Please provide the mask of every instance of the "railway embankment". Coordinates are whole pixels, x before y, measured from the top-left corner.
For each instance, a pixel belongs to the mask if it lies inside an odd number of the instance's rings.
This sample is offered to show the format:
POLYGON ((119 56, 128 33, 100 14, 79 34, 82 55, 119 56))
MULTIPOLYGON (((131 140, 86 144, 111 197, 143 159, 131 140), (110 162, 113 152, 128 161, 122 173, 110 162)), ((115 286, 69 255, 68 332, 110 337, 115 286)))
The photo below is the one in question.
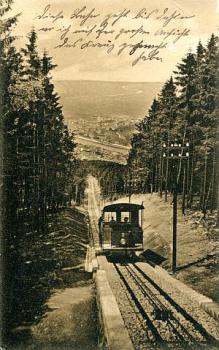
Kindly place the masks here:
POLYGON ((109 284, 109 281, 105 270, 101 266, 100 262, 100 268, 97 272, 95 277, 96 287, 96 295, 99 314, 100 334, 102 335, 100 343, 100 348, 106 348, 110 350, 134 350, 134 348, 127 329, 126 328, 119 308, 114 294, 109 284))

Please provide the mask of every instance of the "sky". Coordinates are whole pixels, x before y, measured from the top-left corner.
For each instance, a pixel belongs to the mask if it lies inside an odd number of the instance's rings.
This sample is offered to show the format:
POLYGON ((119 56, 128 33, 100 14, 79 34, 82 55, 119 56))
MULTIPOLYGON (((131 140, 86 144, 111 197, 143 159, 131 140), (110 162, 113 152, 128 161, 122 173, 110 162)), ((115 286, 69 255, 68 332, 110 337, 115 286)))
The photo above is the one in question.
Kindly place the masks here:
POLYGON ((53 73, 55 80, 94 80, 117 81, 164 81, 168 79, 177 65, 189 50, 194 51, 199 41, 205 44, 212 33, 219 34, 219 0, 122 0, 49 0, 15 0, 12 13, 21 13, 18 24, 14 31, 19 37, 17 44, 19 48, 25 45, 27 33, 34 27, 38 34, 38 47, 40 52, 47 50, 57 66, 53 73), (153 58, 149 54, 155 50, 147 47, 152 45, 159 46, 162 42, 165 46, 153 58), (167 32, 186 33, 174 43, 177 36, 170 35, 166 40, 167 32), (86 17, 92 10, 95 17, 86 19, 84 23, 80 23, 86 18, 80 18, 80 14, 86 17), (88 41, 95 45, 108 44, 108 47, 86 47, 88 41), (102 34, 98 39, 96 31, 102 29, 113 33, 102 34), (77 31, 90 30, 94 27, 93 31, 88 35, 77 31), (126 44, 126 48, 118 55, 119 49, 126 44), (134 33, 138 28, 142 28, 143 33, 134 33), (176 18, 169 20, 172 14, 176 14, 176 18), (124 17, 118 18, 119 13, 124 13, 124 17), (107 26, 104 27, 104 22, 108 17, 107 26), (138 43, 146 46, 139 48, 138 43), (69 44, 76 47, 64 47, 69 44), (135 48, 134 53, 130 54, 133 47, 135 48), (107 15, 117 15, 117 17, 110 17, 107 15), (114 38, 120 33, 119 39, 114 38), (120 34, 123 30, 128 32, 120 34), (117 22, 112 24, 116 18, 117 22), (67 44, 63 42, 68 39, 67 44), (133 32, 128 33, 129 29, 133 32))

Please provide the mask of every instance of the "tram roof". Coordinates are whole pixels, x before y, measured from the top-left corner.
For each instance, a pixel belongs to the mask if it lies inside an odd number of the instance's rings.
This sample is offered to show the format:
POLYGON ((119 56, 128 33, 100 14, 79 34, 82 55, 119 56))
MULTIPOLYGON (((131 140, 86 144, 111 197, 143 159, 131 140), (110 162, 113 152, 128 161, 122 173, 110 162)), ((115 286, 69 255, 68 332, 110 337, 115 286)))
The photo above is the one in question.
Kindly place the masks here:
POLYGON ((128 203, 113 203, 115 204, 108 205, 103 208, 103 212, 112 212, 133 211, 137 211, 143 209, 144 209, 144 207, 143 205, 128 203))

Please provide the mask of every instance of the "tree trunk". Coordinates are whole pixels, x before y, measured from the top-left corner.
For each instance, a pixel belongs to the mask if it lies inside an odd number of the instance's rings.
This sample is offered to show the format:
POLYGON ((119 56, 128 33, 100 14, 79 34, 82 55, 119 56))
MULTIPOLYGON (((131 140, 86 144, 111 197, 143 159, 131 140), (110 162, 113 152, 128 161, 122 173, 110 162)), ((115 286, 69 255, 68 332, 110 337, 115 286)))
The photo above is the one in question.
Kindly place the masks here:
POLYGON ((162 153, 161 151, 160 166, 160 196, 162 199, 163 189, 163 158, 162 153))
POLYGON ((43 190, 42 196, 43 195, 42 211, 43 223, 43 229, 44 231, 46 227, 47 207, 47 163, 45 139, 45 109, 44 107, 43 114, 43 131, 42 129, 43 135, 42 134, 43 142, 43 170, 42 174, 43 190))
POLYGON ((165 202, 167 202, 168 185, 169 171, 169 144, 170 140, 169 142, 170 136, 170 126, 169 129, 168 134, 167 147, 166 162, 166 167, 165 182, 165 202))
POLYGON ((192 153, 191 166, 190 181, 189 187, 188 202, 188 207, 191 208, 193 201, 193 182, 194 178, 193 180, 194 174, 194 156, 192 153))
POLYGON ((167 156, 166 163, 166 168, 165 183, 165 202, 167 202, 168 185, 169 169, 169 160, 167 156))
POLYGON ((211 165, 213 165, 212 174, 212 183, 211 198, 211 202, 210 209, 211 213, 212 213, 215 206, 215 192, 217 197, 217 186, 218 182, 215 175, 216 175, 216 150, 214 146, 213 157, 213 161, 212 159, 213 164, 211 165))
POLYGON ((186 197, 187 195, 186 202, 186 208, 188 208, 189 192, 189 187, 190 171, 190 158, 188 157, 187 165, 187 169, 186 184, 186 197))
POLYGON ((204 175, 203 186, 202 203, 202 212, 205 216, 205 212, 206 208, 205 209, 206 203, 206 194, 207 178, 207 152, 205 153, 204 164, 204 175))
POLYGON ((205 205, 203 210, 204 218, 206 217, 208 204, 209 199, 212 186, 212 180, 209 185, 209 186, 205 202, 205 205))
POLYGON ((182 214, 185 215, 185 195, 186 179, 186 169, 184 165, 183 174, 183 187, 182 202, 182 214))
POLYGON ((158 192, 158 183, 159 179, 158 170, 159 166, 158 168, 158 162, 157 157, 156 155, 155 168, 155 180, 154 178, 155 184, 155 192, 158 192))

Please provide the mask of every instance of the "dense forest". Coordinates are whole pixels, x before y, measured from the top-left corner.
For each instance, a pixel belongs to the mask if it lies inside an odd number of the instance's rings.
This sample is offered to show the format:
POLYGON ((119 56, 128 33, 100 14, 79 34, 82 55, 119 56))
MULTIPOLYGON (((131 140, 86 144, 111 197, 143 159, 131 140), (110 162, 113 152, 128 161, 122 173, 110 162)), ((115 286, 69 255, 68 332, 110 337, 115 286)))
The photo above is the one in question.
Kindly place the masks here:
POLYGON ((177 183, 178 191, 183 194, 183 206, 202 210, 205 216, 207 209, 214 210, 217 205, 217 180, 218 170, 216 158, 218 148, 217 131, 219 106, 218 105, 218 88, 219 80, 218 69, 219 61, 218 38, 212 35, 205 47, 199 42, 196 53, 189 52, 178 65, 174 75, 164 85, 157 99, 154 100, 150 109, 145 117, 137 126, 137 131, 133 136, 131 142, 131 149, 128 161, 128 166, 133 177, 139 182, 140 187, 144 181, 145 191, 159 192, 161 196, 165 192, 165 199, 172 190, 173 181, 177 183))
POLYGON ((1 196, 1 215, 0 219, 1 243, 1 267, 5 268, 1 276, 1 298, 4 310, 1 310, 3 330, 5 331, 16 318, 20 310, 25 309, 25 296, 17 298, 21 290, 17 278, 18 272, 26 258, 30 247, 42 237, 47 231, 49 217, 55 215, 59 209, 65 206, 71 201, 73 193, 73 171, 75 167, 74 149, 75 145, 74 138, 65 125, 61 107, 59 103, 59 97, 55 91, 51 76, 51 71, 55 66, 46 51, 41 57, 37 48, 37 33, 33 30, 28 34, 26 46, 20 50, 16 49, 13 29, 17 22, 19 16, 10 17, 12 1, 0 1, 0 87, 1 91, 0 116, 0 137, 1 181, 0 186, 1 196))

